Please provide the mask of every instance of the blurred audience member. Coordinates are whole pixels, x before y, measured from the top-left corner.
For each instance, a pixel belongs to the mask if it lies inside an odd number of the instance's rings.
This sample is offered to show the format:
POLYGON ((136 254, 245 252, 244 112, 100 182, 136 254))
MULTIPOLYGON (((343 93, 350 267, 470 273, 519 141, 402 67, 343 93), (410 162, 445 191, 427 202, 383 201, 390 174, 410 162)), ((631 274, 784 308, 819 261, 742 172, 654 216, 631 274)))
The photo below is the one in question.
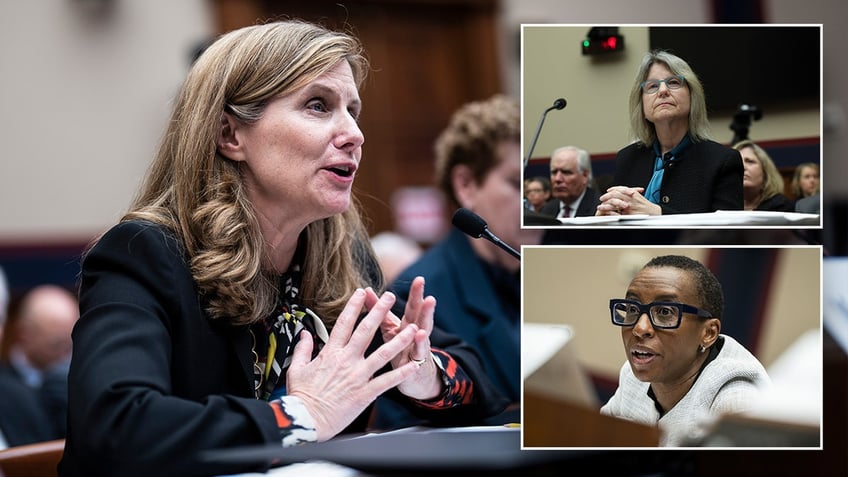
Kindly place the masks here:
POLYGON ((820 194, 815 194, 815 195, 798 199, 795 203, 794 207, 796 212, 803 213, 816 214, 820 214, 820 210, 821 206, 820 201, 820 194))
POLYGON ((769 155, 759 146, 751 140, 743 140, 732 147, 739 151, 742 156, 744 169, 743 180, 744 210, 794 212, 794 204, 783 194, 784 186, 783 179, 769 155))
POLYGON ((589 154, 586 150, 573 146, 564 146, 553 151, 550 162, 550 167, 552 194, 553 199, 541 209, 540 213, 560 218, 568 218, 580 216, 591 216, 595 215, 598 202, 598 193, 590 186, 592 179, 591 159, 589 154))
POLYGON ((33 288, 23 296, 11 321, 8 340, 8 363, 26 384, 32 387, 40 387, 44 372, 69 360, 71 353, 71 334, 74 325, 79 317, 79 310, 76 298, 70 291, 59 286, 47 284, 33 288))
POLYGON ((525 188, 525 197, 528 208, 535 212, 540 212, 542 207, 551 199, 551 183, 549 179, 545 177, 538 176, 529 179, 525 188))
POLYGON ((71 335, 74 325, 79 317, 78 299, 68 290, 58 285, 45 284, 35 287, 24 295, 10 318, 3 349, 4 371, 37 393, 47 415, 52 423, 54 437, 64 437, 66 427, 67 399, 67 376, 72 346, 71 335))
POLYGON ((8 311, 9 301, 9 289, 5 274, 2 267, 0 267, 0 343, 3 343, 3 332, 8 311))
POLYGON ((392 283, 400 272, 413 263, 420 257, 423 252, 423 248, 414 240, 404 235, 393 232, 384 231, 373 236, 370 240, 383 275, 385 283, 392 283))
MULTIPOLYGON (((471 238, 453 227, 445 238, 428 249, 419 260, 400 274, 391 287, 404 300, 410 283, 415 276, 424 276, 428 290, 438 301, 434 316, 434 325, 459 336, 478 351, 490 379, 514 404, 520 401, 520 262, 489 241, 471 238)), ((436 181, 451 204, 471 210, 488 222, 489 229, 507 244, 515 249, 540 242, 542 230, 520 229, 521 209, 517 205, 522 195, 520 136, 520 109, 516 101, 503 95, 495 95, 489 99, 468 103, 455 112, 448 125, 435 141, 436 181)), ((381 398, 375 426, 385 429, 417 424, 416 419, 381 398)), ((518 419, 514 412, 499 416, 494 421, 509 421, 518 419)))
POLYGON ((795 199, 794 208, 796 212, 820 214, 820 172, 818 164, 810 162, 798 165, 795 170, 791 185, 791 191, 795 199))
POLYGON ((58 437, 55 432, 44 407, 42 406, 37 392, 20 381, 9 368, 0 368, 0 423, 0 449, 50 440, 58 437))
MULTIPOLYGON (((36 391, 23 383, 8 366, 2 366, 0 370, 0 450, 10 447, 34 443, 49 440, 55 437, 45 410, 40 404, 36 391)), ((0 267, 0 338, 4 327, 9 303, 9 290, 5 275, 0 267)))
POLYGON ((795 200, 799 200, 803 198, 810 197, 819 194, 820 190, 820 172, 818 164, 810 162, 800 164, 796 167, 791 184, 791 191, 795 200))

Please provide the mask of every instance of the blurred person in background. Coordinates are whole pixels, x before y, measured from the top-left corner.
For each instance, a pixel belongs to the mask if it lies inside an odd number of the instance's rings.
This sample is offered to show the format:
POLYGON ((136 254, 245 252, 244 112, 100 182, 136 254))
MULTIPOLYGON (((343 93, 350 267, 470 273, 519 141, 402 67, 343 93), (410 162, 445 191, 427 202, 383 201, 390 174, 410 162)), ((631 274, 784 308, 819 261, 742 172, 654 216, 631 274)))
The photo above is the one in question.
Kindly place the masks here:
MULTIPOLYGON (((57 437, 37 390, 25 384, 18 375, 5 361, 0 368, 0 449, 50 440, 57 437)), ((10 294, 5 274, 0 266, 0 339, 5 324, 10 298, 10 294)))
POLYGON ((820 214, 821 208, 821 199, 820 194, 816 194, 811 196, 802 198, 795 201, 794 206, 794 211, 799 213, 820 214))
POLYGON ((414 240, 404 235, 394 232, 384 231, 372 236, 370 241, 384 277, 385 283, 392 283, 400 273, 419 258, 423 252, 423 248, 414 240))
POLYGON ((3 268, 0 266, 0 349, 2 346, 4 333, 3 332, 7 317, 10 298, 10 294, 7 280, 3 268))
POLYGON ((769 155, 758 145, 749 139, 734 144, 733 148, 739 151, 742 156, 744 169, 743 180, 744 210, 794 212, 794 204, 783 194, 784 186, 783 179, 769 155))
POLYGON ((78 303, 75 295, 68 290, 57 285, 46 284, 35 287, 24 294, 10 317, 7 341, 2 354, 4 361, 19 375, 21 380, 31 387, 40 387, 45 371, 57 366, 66 366, 70 359, 72 348, 71 333, 79 315, 78 303))
POLYGON ((796 167, 791 184, 791 189, 795 199, 794 206, 794 211, 802 213, 812 213, 819 214, 821 210, 820 185, 820 172, 818 164, 810 162, 801 164, 796 167))
POLYGON ((563 146, 553 151, 550 161, 551 193, 552 198, 539 212, 544 215, 560 218, 568 218, 595 215, 598 202, 598 195, 592 186, 593 179, 590 154, 584 149, 573 146, 563 146))
POLYGON ((542 208, 551 198, 551 183, 548 178, 539 176, 540 177, 534 177, 526 181, 525 194, 525 198, 528 209, 534 212, 540 212, 542 208))
POLYGON ((791 184, 791 191, 795 200, 819 194, 820 190, 820 170, 818 164, 811 162, 807 162, 797 166, 794 172, 791 184))
MULTIPOLYGON (((428 249, 421 258, 399 275, 391 287, 403 298, 414 276, 423 276, 438 304, 434 317, 435 325, 461 337, 479 352, 488 377, 517 407, 520 397, 520 361, 519 342, 520 314, 520 262, 489 241, 470 237, 453 227, 442 240, 428 249)), ((515 99, 499 94, 486 99, 465 104, 456 111, 435 142, 436 182, 451 204, 474 212, 488 222, 489 229, 512 248, 519 249, 523 245, 539 244, 543 230, 521 230, 522 209, 519 205, 522 195, 520 136, 520 109, 515 99)), ((384 428, 400 427, 418 422, 404 413, 395 413, 382 399, 378 406, 377 425, 384 428)), ((516 415, 504 415, 497 419, 516 420, 516 415)))
POLYGON ((72 331, 79 317, 78 301, 75 295, 64 287, 46 283, 33 288, 24 294, 10 316, 7 334, 2 352, 3 366, 22 383, 36 391, 54 430, 52 434, 54 438, 64 438, 66 429, 68 372, 72 348, 72 331))

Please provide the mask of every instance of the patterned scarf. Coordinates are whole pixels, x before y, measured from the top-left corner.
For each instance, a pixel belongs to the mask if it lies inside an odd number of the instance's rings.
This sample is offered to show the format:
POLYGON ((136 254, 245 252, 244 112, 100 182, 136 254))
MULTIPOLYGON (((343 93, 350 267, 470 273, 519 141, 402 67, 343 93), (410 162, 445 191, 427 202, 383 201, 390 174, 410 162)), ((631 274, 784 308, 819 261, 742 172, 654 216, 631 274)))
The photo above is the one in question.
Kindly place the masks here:
POLYGON ((292 353, 302 330, 306 329, 314 339, 313 360, 329 338, 328 332, 322 320, 311 310, 298 304, 305 248, 301 242, 296 252, 291 267, 279 278, 280 298, 274 313, 263 321, 254 326, 253 331, 259 339, 256 348, 255 384, 258 398, 265 400, 273 400, 286 394, 285 374, 291 362, 292 353), (265 350, 264 357, 261 350, 265 350))

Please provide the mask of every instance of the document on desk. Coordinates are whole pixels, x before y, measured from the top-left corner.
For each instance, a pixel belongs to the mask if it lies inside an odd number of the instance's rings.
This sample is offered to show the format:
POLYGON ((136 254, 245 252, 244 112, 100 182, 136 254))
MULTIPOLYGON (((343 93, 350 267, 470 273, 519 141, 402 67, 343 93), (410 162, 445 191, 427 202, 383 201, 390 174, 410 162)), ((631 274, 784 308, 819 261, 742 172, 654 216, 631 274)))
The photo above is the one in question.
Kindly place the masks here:
POLYGON ((573 336, 573 329, 567 325, 554 325, 526 322, 522 324, 522 352, 521 359, 522 379, 525 379, 533 374, 570 342, 573 336))
POLYGON ((344 436, 337 438, 341 440, 350 439, 365 439, 380 436, 415 433, 427 433, 431 434, 442 433, 501 432, 509 432, 516 427, 509 425, 498 425, 494 426, 472 426, 458 427, 434 428, 423 426, 414 426, 382 432, 377 432, 369 433, 347 437, 344 436))
POLYGON ((523 389, 577 404, 586 408, 599 409, 600 405, 587 372, 583 369, 571 345, 574 335, 573 329, 569 325, 555 324, 547 324, 524 322, 521 329, 522 351, 521 358, 523 389))
POLYGON ((367 474, 355 469, 324 461, 313 461, 293 464, 272 468, 266 473, 247 473, 224 475, 220 475, 216 477, 302 477, 306 476, 313 477, 368 477, 372 474, 367 474))
POLYGON ((788 212, 760 211, 746 211, 742 210, 720 211, 704 213, 657 215, 635 215, 579 217, 558 219, 563 225, 582 226, 592 225, 629 227, 634 226, 644 226, 670 228, 707 226, 711 227, 720 226, 740 227, 747 226, 815 226, 820 224, 818 214, 812 214, 788 212))
POLYGON ((561 218, 557 219, 564 225, 591 225, 615 223, 620 221, 621 216, 614 216, 589 216, 581 217, 561 218))

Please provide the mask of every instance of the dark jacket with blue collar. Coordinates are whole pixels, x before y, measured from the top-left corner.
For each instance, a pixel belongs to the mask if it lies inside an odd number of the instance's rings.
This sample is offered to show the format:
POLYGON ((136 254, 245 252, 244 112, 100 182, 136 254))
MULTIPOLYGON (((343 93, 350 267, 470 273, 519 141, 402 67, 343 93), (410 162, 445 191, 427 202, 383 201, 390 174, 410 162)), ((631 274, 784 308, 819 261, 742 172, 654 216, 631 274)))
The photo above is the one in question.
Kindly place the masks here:
MULTIPOLYGON (((694 213, 713 212, 719 210, 743 210, 743 194, 742 185, 743 165, 740 153, 733 149, 713 141, 696 141, 688 147, 672 162, 666 168, 660 192, 660 204, 663 214, 694 213)), ((616 157, 616 168, 614 184, 633 187, 646 187, 651 180, 656 156, 652 147, 638 143, 634 143, 620 150, 616 157)))

